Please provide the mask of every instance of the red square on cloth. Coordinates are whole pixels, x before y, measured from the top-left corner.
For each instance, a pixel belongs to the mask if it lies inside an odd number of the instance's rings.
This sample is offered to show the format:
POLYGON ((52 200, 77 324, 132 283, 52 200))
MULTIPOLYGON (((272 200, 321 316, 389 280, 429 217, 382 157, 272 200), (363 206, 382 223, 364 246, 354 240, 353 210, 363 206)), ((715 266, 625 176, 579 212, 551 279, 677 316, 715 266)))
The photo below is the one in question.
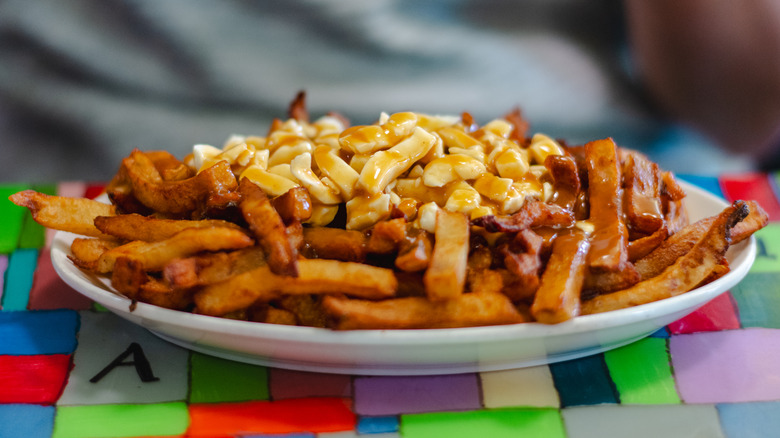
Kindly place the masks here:
POLYGON ((694 312, 667 326, 671 334, 687 334, 701 332, 727 330, 740 328, 740 323, 738 313, 730 291, 720 295, 694 312))
POLYGON ((66 383, 71 364, 71 355, 54 354, 52 355, 24 355, 18 356, 0 355, 0 404, 11 403, 23 403, 51 405, 57 401, 66 383))

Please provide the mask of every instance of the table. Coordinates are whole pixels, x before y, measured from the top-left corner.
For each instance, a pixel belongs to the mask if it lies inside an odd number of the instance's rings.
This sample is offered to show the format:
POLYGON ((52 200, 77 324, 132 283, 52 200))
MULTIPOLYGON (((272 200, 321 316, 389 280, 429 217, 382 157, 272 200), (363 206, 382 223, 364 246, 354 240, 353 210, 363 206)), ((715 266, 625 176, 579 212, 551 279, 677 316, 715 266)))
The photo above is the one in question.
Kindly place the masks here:
POLYGON ((762 437, 780 434, 780 205, 777 198, 780 175, 751 173, 716 177, 680 176, 727 199, 757 199, 774 222, 757 234, 759 253, 754 267, 742 283, 689 316, 634 344, 586 358, 527 369, 454 375, 403 377, 329 375, 268 368, 215 358, 173 346, 103 310, 65 285, 52 270, 47 245, 53 235, 31 220, 29 213, 8 203, 7 196, 26 187, 63 196, 96 196, 103 185, 75 182, 47 185, 0 185, 0 267, 2 287, 0 319, 0 437, 240 436, 327 437, 554 437, 762 437))

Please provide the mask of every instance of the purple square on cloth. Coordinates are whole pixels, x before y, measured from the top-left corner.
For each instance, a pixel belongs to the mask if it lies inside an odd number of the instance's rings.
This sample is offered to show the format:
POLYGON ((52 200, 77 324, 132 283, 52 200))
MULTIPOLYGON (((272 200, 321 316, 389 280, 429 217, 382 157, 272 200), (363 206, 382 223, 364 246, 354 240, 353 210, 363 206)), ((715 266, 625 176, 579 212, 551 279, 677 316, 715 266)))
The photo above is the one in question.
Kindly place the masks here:
POLYGON ((687 403, 729 403, 774 400, 780 399, 780 330, 757 328, 672 336, 670 340, 670 350, 675 377, 681 398, 687 403))
POLYGON ((441 411, 460 411, 480 408, 480 394, 477 374, 461 374, 456 375, 400 377, 364 377, 356 378, 354 382, 355 402, 355 412, 360 415, 378 416, 441 411))

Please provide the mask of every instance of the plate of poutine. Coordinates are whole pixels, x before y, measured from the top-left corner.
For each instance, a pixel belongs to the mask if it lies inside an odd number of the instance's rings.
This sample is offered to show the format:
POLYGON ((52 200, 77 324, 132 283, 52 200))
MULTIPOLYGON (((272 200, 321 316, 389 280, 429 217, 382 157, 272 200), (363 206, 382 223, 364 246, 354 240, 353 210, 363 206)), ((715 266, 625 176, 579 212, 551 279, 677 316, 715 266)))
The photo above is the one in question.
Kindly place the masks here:
MULTIPOLYGON (((249 322, 187 313, 131 300, 116 293, 108 280, 80 269, 69 260, 70 244, 77 235, 58 231, 52 245, 52 262, 60 277, 73 288, 120 316, 147 329, 163 339, 188 349, 236 361, 304 371, 370 375, 429 375, 501 370, 547 364, 592 355, 639 340, 690 313, 735 285, 747 274, 756 254, 755 238, 751 238, 731 247, 726 255, 732 271, 713 282, 682 295, 644 305, 591 315, 583 315, 555 325, 531 323, 477 327, 430 329, 333 331, 329 329, 249 322)), ((726 206, 726 202, 698 188, 682 183, 687 193, 686 206, 693 220, 716 213, 726 206)))
POLYGON ((676 178, 642 154, 617 145, 611 137, 573 146, 540 133, 531 135, 519 109, 479 126, 468 112, 457 116, 435 116, 411 112, 381 115, 374 124, 353 126, 335 113, 310 122, 302 93, 290 105, 288 120, 276 120, 265 136, 232 136, 221 148, 199 144, 182 160, 165 151, 133 151, 124 159, 101 199, 67 198, 26 190, 10 196, 12 202, 28 208, 36 222, 58 231, 51 247, 53 267, 68 285, 119 315, 180 346, 221 357, 275 367, 336 373, 398 375, 460 373, 531 366, 582 357, 632 342, 695 310, 745 277, 757 252, 752 234, 766 225, 769 217, 755 201, 739 200, 730 204, 676 178))

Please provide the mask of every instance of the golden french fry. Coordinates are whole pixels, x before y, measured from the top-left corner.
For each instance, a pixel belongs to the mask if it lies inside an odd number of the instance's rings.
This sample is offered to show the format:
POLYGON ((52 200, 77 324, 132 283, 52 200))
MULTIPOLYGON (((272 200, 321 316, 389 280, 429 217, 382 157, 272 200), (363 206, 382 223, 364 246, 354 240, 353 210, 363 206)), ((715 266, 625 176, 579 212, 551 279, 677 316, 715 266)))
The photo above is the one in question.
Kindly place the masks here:
POLYGON ((410 238, 402 241, 400 246, 399 251, 394 263, 396 268, 406 272, 415 272, 422 271, 428 268, 432 256, 433 244, 430 233, 420 229, 420 231, 410 236, 410 238))
POLYGON ((590 221, 594 224, 594 229, 591 239, 592 244, 588 256, 589 267, 592 271, 605 272, 613 272, 623 270, 628 263, 628 232, 622 218, 621 203, 621 175, 616 146, 612 138, 586 143, 585 149, 588 171, 590 210, 590 221))
POLYGON ((288 239, 285 226, 279 214, 273 207, 266 194, 255 184, 247 178, 243 178, 240 183, 239 190, 242 197, 239 207, 245 220, 266 253, 270 270, 279 275, 295 276, 298 274, 297 263, 297 252, 288 239))
POLYGON ((543 323, 552 324, 568 320, 578 315, 580 306, 580 294, 587 270, 587 255, 590 245, 587 235, 581 231, 577 230, 557 237, 553 243, 551 255, 540 281, 531 309, 531 313, 536 320, 543 323))
POLYGON ((548 169, 553 180, 554 195, 550 201, 569 211, 574 211, 581 188, 580 178, 577 165, 575 161, 572 157, 564 155, 549 155, 545 160, 544 165, 548 169))
POLYGON ((168 181, 178 181, 190 178, 194 175, 194 171, 184 163, 176 158, 174 155, 166 151, 147 151, 146 155, 150 158, 163 180, 168 181))
POLYGON ((628 245, 628 251, 629 259, 632 263, 646 256, 664 242, 669 235, 668 230, 665 226, 663 226, 651 234, 634 240, 630 241, 628 245))
POLYGON ((303 233, 304 247, 307 249, 308 255, 319 258, 355 262, 363 262, 366 257, 366 237, 362 232, 335 228, 317 227, 303 228, 303 233))
POLYGON ((502 232, 515 233, 533 227, 545 226, 552 227, 558 227, 571 226, 575 223, 573 211, 565 209, 558 205, 545 203, 534 199, 527 199, 519 211, 510 216, 500 216, 488 215, 479 217, 471 221, 473 225, 484 227, 488 232, 502 232))
MULTIPOLYGON (((636 261, 635 266, 643 281, 658 275, 671 265, 680 257, 689 252, 711 226, 718 216, 712 216, 700 220, 685 227, 676 233, 672 234, 653 251, 636 261)), ((736 244, 747 238, 756 231, 764 227, 768 222, 768 215, 759 204, 754 201, 744 201, 749 212, 746 218, 735 225, 730 232, 732 243, 736 244)))
POLYGON ((179 310, 189 310, 192 306, 192 291, 184 289, 174 289, 165 283, 156 279, 151 278, 141 285, 136 296, 136 300, 142 302, 170 309, 179 310))
POLYGON ((221 161, 190 178, 178 181, 165 181, 148 156, 139 150, 134 150, 131 155, 123 160, 122 166, 132 187, 132 193, 142 204, 158 212, 174 214, 190 214, 206 206, 220 207, 226 205, 230 202, 235 201, 235 197, 229 195, 238 185, 227 161, 221 161))
POLYGON ((94 219, 99 216, 110 216, 115 214, 115 206, 84 198, 72 198, 49 195, 31 190, 25 190, 12 195, 8 198, 16 205, 28 208, 36 222, 48 228, 93 237, 106 237, 94 225, 94 219))
POLYGON ((307 221, 312 215, 312 206, 311 199, 307 190, 303 187, 294 187, 283 194, 272 199, 272 204, 286 225, 294 221, 303 222, 307 221))
POLYGON ((660 171, 658 165, 652 162, 645 156, 635 151, 621 150, 624 160, 624 171, 623 178, 625 189, 625 210, 629 227, 634 231, 645 234, 652 234, 664 226, 664 217, 661 210, 660 183, 660 171))
POLYGON ((163 269, 163 278, 174 289, 187 289, 217 283, 234 276, 266 264, 264 253, 260 247, 254 246, 233 251, 209 253, 191 257, 174 259, 165 265, 163 269))
POLYGON ((97 269, 97 264, 99 259, 102 254, 109 250, 119 246, 119 242, 115 240, 111 240, 95 238, 75 238, 70 247, 72 255, 68 257, 73 263, 83 269, 94 271, 97 269))
POLYGON ((709 277, 721 265, 726 251, 730 244, 730 230, 747 216, 749 212, 747 205, 742 201, 738 201, 719 214, 707 231, 691 250, 676 260, 674 264, 657 276, 643 281, 630 288, 611 293, 598 296, 582 303, 582 314, 592 314, 644 304, 678 295, 696 287, 709 277))
POLYGON ((103 233, 124 240, 138 240, 150 242, 165 240, 185 229, 192 228, 224 227, 241 230, 240 226, 228 221, 215 219, 205 220, 183 220, 161 219, 134 214, 124 214, 112 216, 99 216, 94 219, 94 226, 103 233))
POLYGON ((402 329, 463 327, 520 323, 526 321, 509 300, 503 294, 492 292, 462 294, 448 301, 436 303, 422 297, 411 297, 374 301, 352 299, 336 296, 327 296, 323 298, 323 307, 338 319, 335 329, 341 330, 368 329, 402 329))
POLYGON ((232 277, 223 282, 210 285, 196 292, 194 298, 198 313, 219 316, 247 307, 258 301, 269 301, 283 294, 342 294, 371 299, 382 299, 394 296, 398 287, 398 283, 391 270, 358 263, 329 260, 315 259, 299 261, 299 277, 284 277, 273 274, 267 265, 232 277))
POLYGON ((215 251, 244 248, 252 245, 254 241, 242 231, 230 228, 220 227, 213 227, 209 228, 192 228, 186 229, 166 240, 155 242, 134 241, 124 245, 108 250, 99 257, 96 268, 98 273, 108 273, 113 270, 117 259, 121 257, 127 257, 142 262, 145 271, 159 271, 169 262, 177 258, 192 256, 204 251, 215 251))
POLYGON ((466 276, 470 231, 468 218, 462 213, 439 210, 436 221, 434 243, 431 259, 423 278, 427 295, 432 302, 439 302, 453 299, 461 295, 464 289, 466 276))

